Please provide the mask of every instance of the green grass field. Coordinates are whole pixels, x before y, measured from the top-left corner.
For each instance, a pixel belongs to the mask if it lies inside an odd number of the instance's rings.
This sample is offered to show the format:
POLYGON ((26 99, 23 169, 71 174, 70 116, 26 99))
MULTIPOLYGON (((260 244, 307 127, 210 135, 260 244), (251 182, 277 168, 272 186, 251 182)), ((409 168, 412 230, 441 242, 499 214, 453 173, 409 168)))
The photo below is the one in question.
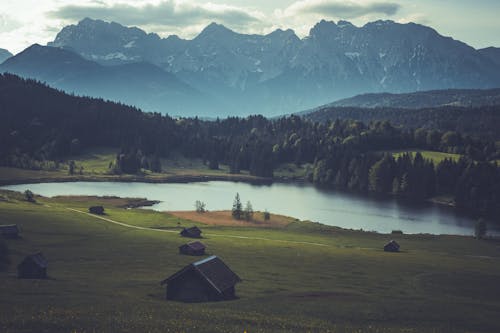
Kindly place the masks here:
POLYGON ((229 167, 221 164, 218 170, 211 170, 205 165, 201 159, 186 158, 178 154, 173 154, 167 159, 161 159, 163 171, 160 173, 154 173, 148 170, 142 170, 141 174, 133 175, 126 174, 118 175, 113 174, 109 168, 110 163, 115 161, 117 150, 116 148, 99 148, 85 151, 81 154, 74 156, 68 156, 64 162, 59 164, 59 169, 55 170, 31 170, 7 167, 0 167, 0 184, 26 183, 33 182, 68 181, 75 181, 79 180, 88 181, 139 181, 156 182, 201 181, 209 179, 226 180, 239 180, 260 181, 260 178, 249 175, 248 171, 242 171, 241 174, 229 174, 229 167), (75 161, 76 166, 74 175, 67 174, 69 169, 68 164, 71 160, 75 161), (83 167, 81 175, 80 172, 80 167, 83 167))
POLYGON ((308 222, 293 222, 285 228, 223 227, 202 225, 209 254, 219 255, 244 281, 236 287, 239 299, 227 302, 188 304, 164 300, 165 290, 158 283, 197 258, 178 255, 177 247, 186 241, 175 233, 132 229, 110 223, 66 209, 71 208, 82 210, 93 204, 104 204, 107 213, 106 218, 132 225, 165 230, 177 230, 192 223, 167 214, 141 209, 124 209, 122 200, 95 198, 37 198, 37 204, 26 203, 11 192, 2 192, 3 198, 0 202, 1 224, 16 223, 23 226, 22 239, 7 240, 12 264, 0 274, 0 332, 354 332, 500 332, 500 326, 497 317, 500 312, 500 243, 496 241, 479 241, 469 237, 416 235, 385 235, 344 230, 308 222), (49 280, 17 280, 15 267, 25 255, 41 249, 49 261, 49 280), (402 245, 402 253, 386 253, 381 250, 383 244, 393 237, 402 245), (296 242, 309 242, 317 245, 296 242))
POLYGON ((456 161, 458 161, 462 155, 458 154, 440 152, 426 150, 414 149, 412 150, 402 150, 390 151, 393 155, 396 158, 404 154, 405 153, 411 153, 412 157, 414 157, 416 153, 417 152, 421 152, 420 153, 424 159, 427 159, 432 160, 435 165, 447 158, 456 161))

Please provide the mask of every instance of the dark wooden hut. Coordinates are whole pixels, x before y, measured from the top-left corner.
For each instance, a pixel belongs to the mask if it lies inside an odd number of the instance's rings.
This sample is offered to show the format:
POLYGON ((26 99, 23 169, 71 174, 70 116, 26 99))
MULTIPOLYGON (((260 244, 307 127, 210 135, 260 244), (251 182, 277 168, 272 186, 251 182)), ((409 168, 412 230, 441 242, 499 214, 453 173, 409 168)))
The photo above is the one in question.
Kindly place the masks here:
POLYGON ((179 247, 179 252, 180 254, 191 255, 204 255, 205 253, 205 249, 206 249, 205 245, 198 241, 194 241, 196 242, 192 242, 184 244, 179 247))
POLYGON ((202 232, 198 227, 194 226, 194 227, 187 228, 183 228, 183 229, 180 233, 180 235, 184 237, 197 238, 202 238, 201 234, 202 232))
POLYGON ((387 243, 384 247, 384 251, 389 252, 398 252, 400 248, 400 246, 396 241, 392 240, 391 241, 387 243))
POLYGON ((175 300, 185 302, 199 302, 228 300, 236 298, 235 291, 235 285, 242 280, 217 256, 211 256, 191 264, 161 282, 162 285, 167 284, 166 293, 167 300, 175 300))
POLYGON ((0 235, 1 235, 5 238, 18 238, 20 230, 18 226, 14 224, 15 225, 0 225, 0 235))
POLYGON ((44 257, 41 252, 34 254, 26 256, 24 260, 17 266, 18 274, 18 278, 33 279, 43 279, 47 277, 47 272, 48 263, 45 257, 44 257))
POLYGON ((92 206, 88 209, 90 213, 99 215, 103 215, 104 213, 104 207, 102 206, 92 206))

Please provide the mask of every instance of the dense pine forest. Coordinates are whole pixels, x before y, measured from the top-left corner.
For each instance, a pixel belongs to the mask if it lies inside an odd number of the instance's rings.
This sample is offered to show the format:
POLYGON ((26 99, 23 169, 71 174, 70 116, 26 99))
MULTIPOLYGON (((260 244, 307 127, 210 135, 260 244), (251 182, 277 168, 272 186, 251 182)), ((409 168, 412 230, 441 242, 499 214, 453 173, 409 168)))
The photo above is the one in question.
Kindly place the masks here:
MULTIPOLYGON (((195 118, 174 118, 156 113, 144 113, 135 108, 98 99, 69 95, 32 80, 26 80, 10 74, 5 74, 0 77, 0 165, 30 169, 51 169, 71 155, 76 155, 85 149, 103 146, 117 147, 121 151, 110 167, 110 173, 140 173, 142 168, 161 173, 162 167, 159 160, 173 153, 180 153, 187 157, 203 158, 209 167, 216 169, 220 163, 228 165, 231 173, 247 170, 254 176, 272 177, 275 168, 283 163, 308 164, 312 165, 306 179, 320 186, 366 193, 393 194, 416 200, 424 200, 439 195, 452 196, 458 209, 489 217, 500 216, 500 170, 496 161, 500 159, 500 148, 494 141, 498 133, 490 130, 479 136, 469 136, 482 129, 458 131, 442 125, 452 113, 433 113, 437 119, 432 126, 419 127, 397 126, 381 120, 364 123, 358 120, 326 120, 318 122, 295 115, 274 119, 267 119, 261 116, 237 117, 205 121, 195 118), (461 154, 460 159, 445 159, 437 164, 423 158, 421 154, 404 154, 394 157, 390 150, 419 149, 461 154)), ((489 106, 486 112, 498 112, 495 108, 489 106)), ((467 127, 477 126, 472 122, 468 121, 467 127)))
MULTIPOLYGON (((500 140, 500 107, 492 105, 466 107, 449 105, 450 106, 433 107, 429 107, 418 109, 387 107, 364 108, 356 107, 341 107, 335 106, 322 108, 309 113, 304 114, 304 117, 312 121, 324 122, 339 119, 354 119, 362 121, 366 123, 379 120, 387 120, 396 125, 414 129, 418 128, 433 129, 439 129, 443 131, 454 131, 490 140, 500 140)), ((489 100, 485 99, 485 104, 489 100)))

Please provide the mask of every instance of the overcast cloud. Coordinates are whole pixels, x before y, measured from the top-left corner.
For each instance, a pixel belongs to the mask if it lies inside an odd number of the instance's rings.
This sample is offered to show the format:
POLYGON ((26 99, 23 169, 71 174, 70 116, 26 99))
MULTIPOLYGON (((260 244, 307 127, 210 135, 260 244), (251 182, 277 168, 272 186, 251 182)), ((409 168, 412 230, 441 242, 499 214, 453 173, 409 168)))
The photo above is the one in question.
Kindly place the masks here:
POLYGON ((85 17, 110 21, 115 21, 125 25, 162 25, 179 27, 187 26, 209 20, 234 26, 246 26, 260 21, 264 19, 264 15, 260 12, 223 4, 205 3, 201 4, 184 2, 173 0, 168 0, 153 4, 134 5, 125 3, 113 4, 98 3, 83 5, 69 5, 63 6, 49 13, 49 17, 67 20, 78 21, 85 17))
POLYGON ((291 16, 305 14, 315 14, 324 15, 349 19, 356 18, 367 15, 376 14, 381 14, 389 16, 396 14, 400 7, 399 4, 392 2, 372 2, 325 0, 302 0, 294 3, 283 11, 286 16, 291 16))

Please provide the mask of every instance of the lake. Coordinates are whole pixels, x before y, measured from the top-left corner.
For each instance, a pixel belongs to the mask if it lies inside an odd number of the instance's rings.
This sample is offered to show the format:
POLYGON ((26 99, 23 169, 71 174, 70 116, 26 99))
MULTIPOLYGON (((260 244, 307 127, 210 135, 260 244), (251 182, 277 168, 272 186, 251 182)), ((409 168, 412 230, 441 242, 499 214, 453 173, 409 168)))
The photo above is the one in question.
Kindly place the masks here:
MULTIPOLYGON (((242 182, 211 181, 195 183, 178 183, 100 182, 75 182, 28 184, 4 186, 0 188, 18 191, 29 189, 35 193, 49 197, 60 195, 84 195, 138 197, 161 201, 160 203, 148 208, 160 211, 179 210, 193 210, 196 199, 205 202, 208 210, 230 210, 235 196, 238 192, 244 206, 249 200, 255 211, 267 210, 272 213, 287 215, 303 220, 307 220, 344 228, 388 233, 394 230, 401 230, 405 233, 418 233, 472 235, 474 227, 475 220, 457 213, 454 209, 429 203, 418 205, 408 204, 392 198, 379 199, 337 191, 320 189, 308 184, 275 183, 270 185, 254 185, 242 182)), ((498 234, 498 230, 490 232, 498 234)))

